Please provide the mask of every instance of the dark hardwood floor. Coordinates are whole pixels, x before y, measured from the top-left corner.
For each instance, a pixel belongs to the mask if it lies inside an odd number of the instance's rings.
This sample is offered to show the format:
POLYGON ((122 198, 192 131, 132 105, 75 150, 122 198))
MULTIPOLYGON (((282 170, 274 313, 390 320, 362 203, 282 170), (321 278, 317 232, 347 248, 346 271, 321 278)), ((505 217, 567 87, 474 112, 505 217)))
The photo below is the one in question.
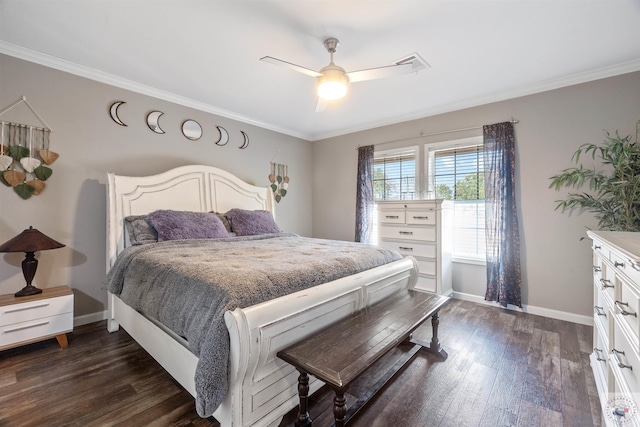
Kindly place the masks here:
MULTIPOLYGON (((362 427, 393 426, 600 426, 601 413, 588 356, 592 349, 592 327, 457 300, 453 301, 441 311, 440 340, 450 356, 443 362, 423 351, 356 416, 349 425, 362 427)), ((193 398, 184 390, 122 330, 109 335, 104 321, 76 328, 69 336, 69 348, 60 349, 55 339, 0 352, 0 426, 219 426, 215 420, 200 419, 195 411, 193 398)), ((310 414, 316 427, 327 425, 331 422, 332 394, 324 388, 311 398, 310 414)), ((351 386, 349 400, 366 389, 375 372, 351 386)), ((379 363, 389 363, 409 346, 402 346, 379 363)), ((430 326, 415 333, 421 338, 430 339, 430 326)), ((293 410, 280 425, 292 425, 295 415, 293 410)))

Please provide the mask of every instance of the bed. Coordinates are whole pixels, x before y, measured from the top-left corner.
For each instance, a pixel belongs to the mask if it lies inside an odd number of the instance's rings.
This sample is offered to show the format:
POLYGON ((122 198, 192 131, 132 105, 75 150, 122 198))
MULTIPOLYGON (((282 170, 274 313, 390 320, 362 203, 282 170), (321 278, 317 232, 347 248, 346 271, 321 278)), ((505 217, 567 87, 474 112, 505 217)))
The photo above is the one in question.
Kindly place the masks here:
MULTIPOLYGON (((383 299, 399 289, 414 287, 417 277, 416 261, 409 256, 390 263, 247 307, 230 309, 224 313, 224 324, 228 333, 228 389, 220 404, 210 413, 197 412, 202 416, 213 416, 223 426, 260 426, 277 425, 285 414, 297 405, 297 370, 276 357, 278 351, 354 312, 383 299)), ((160 209, 197 212, 226 212, 234 208, 270 211, 275 217, 273 195, 269 188, 250 185, 224 170, 202 165, 192 165, 176 168, 153 176, 137 177, 122 176, 109 173, 107 179, 107 271, 111 270, 130 243, 123 220, 133 215, 145 215, 160 209)), ((198 399, 195 379, 199 359, 189 348, 185 338, 126 304, 117 294, 109 292, 107 329, 113 333, 121 326, 191 394, 198 399)), ((314 379, 310 384, 311 393, 324 384, 314 379)))

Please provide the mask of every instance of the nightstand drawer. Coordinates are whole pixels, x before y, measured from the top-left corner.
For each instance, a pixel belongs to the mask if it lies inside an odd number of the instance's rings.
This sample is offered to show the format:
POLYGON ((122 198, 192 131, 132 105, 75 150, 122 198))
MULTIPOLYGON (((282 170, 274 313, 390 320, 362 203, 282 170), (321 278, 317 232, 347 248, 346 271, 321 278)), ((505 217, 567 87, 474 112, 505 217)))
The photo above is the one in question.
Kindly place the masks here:
POLYGON ((0 326, 0 347, 32 340, 43 337, 56 335, 71 331, 73 328, 73 316, 71 312, 39 319, 26 321, 4 326, 0 326))
POLYGON ((29 320, 39 319, 66 313, 73 313, 73 295, 60 296, 60 297, 29 301, 0 307, 0 325, 1 327, 29 320))

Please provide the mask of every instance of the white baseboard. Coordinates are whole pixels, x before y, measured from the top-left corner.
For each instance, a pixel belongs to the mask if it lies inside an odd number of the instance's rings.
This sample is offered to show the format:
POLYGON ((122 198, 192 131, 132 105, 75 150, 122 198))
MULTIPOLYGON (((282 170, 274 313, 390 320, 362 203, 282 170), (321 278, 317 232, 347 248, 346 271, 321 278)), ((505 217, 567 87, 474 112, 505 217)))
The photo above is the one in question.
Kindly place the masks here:
MULTIPOLYGON (((526 305, 523 304, 522 310, 521 308, 510 305, 505 309, 538 315, 545 317, 586 325, 593 326, 593 317, 560 311, 541 307, 526 305)), ((480 304, 502 308, 506 308, 498 303, 484 300, 484 298, 480 296, 453 291, 453 297, 457 299, 474 302, 480 304)))
POLYGON ((78 316, 74 317, 74 327, 83 325, 100 321, 107 319, 107 310, 101 312, 91 313, 86 315, 78 316))

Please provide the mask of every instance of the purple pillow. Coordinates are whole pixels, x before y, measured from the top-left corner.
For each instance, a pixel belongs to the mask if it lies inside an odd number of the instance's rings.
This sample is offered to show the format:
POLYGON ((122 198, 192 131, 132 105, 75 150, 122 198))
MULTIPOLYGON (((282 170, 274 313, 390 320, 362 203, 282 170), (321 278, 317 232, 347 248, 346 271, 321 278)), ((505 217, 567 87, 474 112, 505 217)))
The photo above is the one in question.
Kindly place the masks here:
POLYGON ((240 209, 232 209, 224 214, 229 219, 232 230, 238 236, 243 236, 263 234, 276 233, 281 232, 274 220, 273 216, 270 211, 262 210, 257 210, 253 211, 240 209))
POLYGON ((147 215, 147 220, 154 228, 157 232, 159 241, 183 239, 200 239, 229 237, 229 235, 220 219, 213 213, 164 210, 157 210, 147 215))

